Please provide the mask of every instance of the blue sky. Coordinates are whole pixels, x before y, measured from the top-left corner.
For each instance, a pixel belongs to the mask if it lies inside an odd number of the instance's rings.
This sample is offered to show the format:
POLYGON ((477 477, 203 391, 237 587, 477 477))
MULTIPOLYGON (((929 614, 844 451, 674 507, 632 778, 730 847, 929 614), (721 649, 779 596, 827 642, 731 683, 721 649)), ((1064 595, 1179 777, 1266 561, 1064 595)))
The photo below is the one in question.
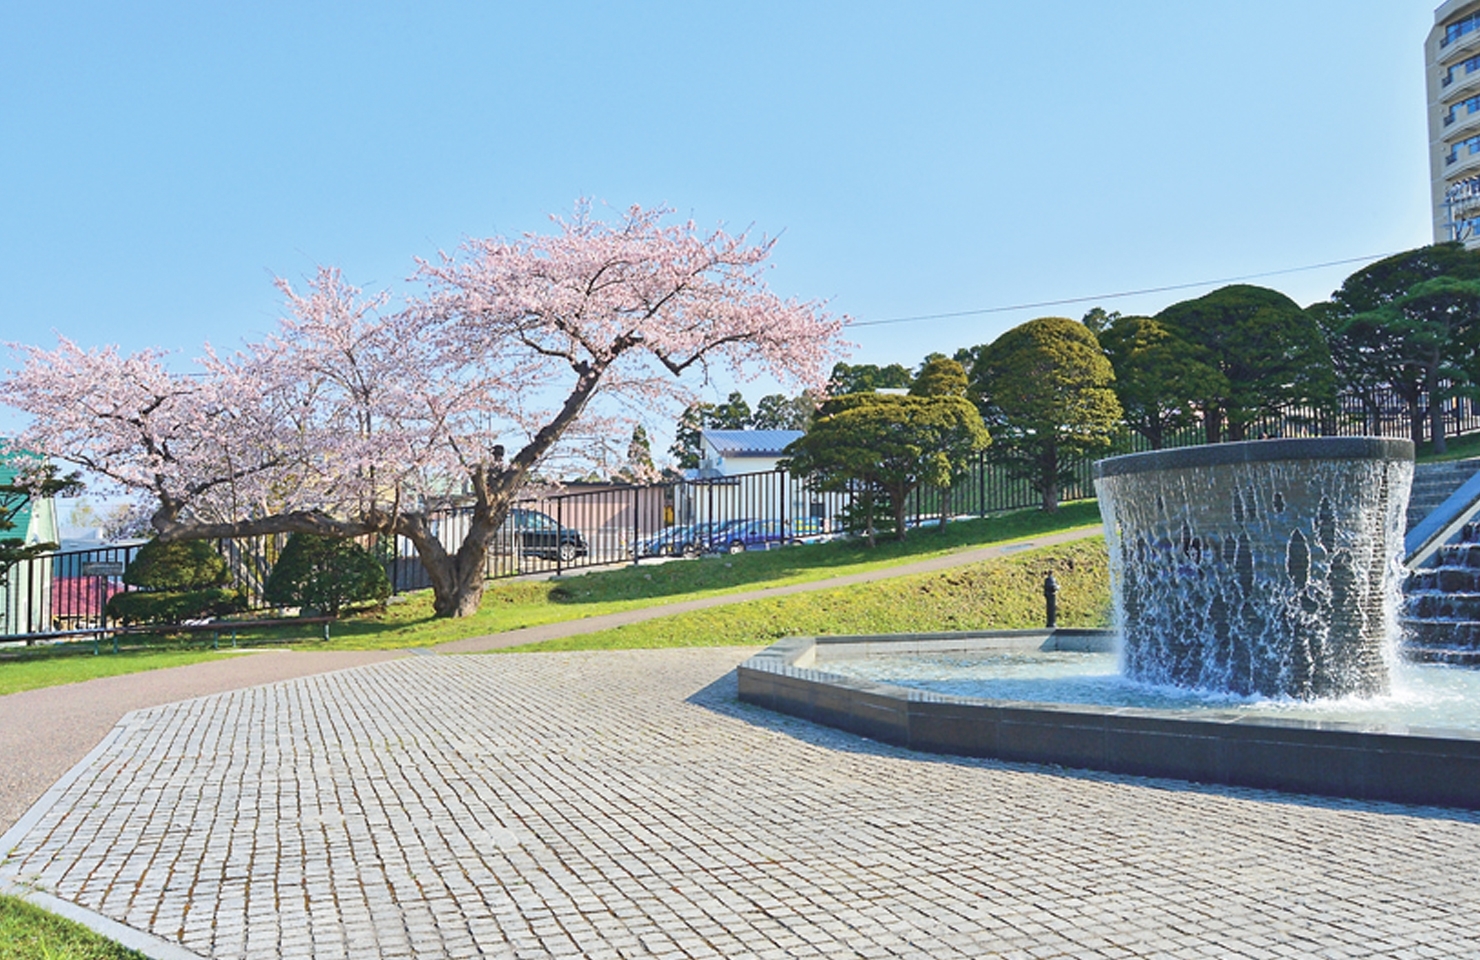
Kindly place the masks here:
MULTIPOLYGON (((224 347, 269 331, 279 311, 272 275, 298 280, 329 263, 364 287, 397 285, 423 257, 473 236, 540 230, 581 195, 616 206, 667 204, 700 222, 781 234, 770 282, 780 294, 823 299, 860 320, 946 313, 1251 274, 1404 249, 1429 242, 1422 42, 1432 22, 1433 0, 1141 0, 874 4, 792 3, 6 3, 0 17, 0 339, 50 343, 52 329, 88 345, 163 346, 193 357, 204 339, 224 347)), ((855 329, 856 362, 916 364, 927 352, 983 343, 1034 315, 1081 315, 1084 304, 855 329)), ((1354 265, 1260 280, 1306 303, 1325 297, 1354 265)), ((1104 302, 1126 312, 1152 312, 1204 288, 1104 302)))

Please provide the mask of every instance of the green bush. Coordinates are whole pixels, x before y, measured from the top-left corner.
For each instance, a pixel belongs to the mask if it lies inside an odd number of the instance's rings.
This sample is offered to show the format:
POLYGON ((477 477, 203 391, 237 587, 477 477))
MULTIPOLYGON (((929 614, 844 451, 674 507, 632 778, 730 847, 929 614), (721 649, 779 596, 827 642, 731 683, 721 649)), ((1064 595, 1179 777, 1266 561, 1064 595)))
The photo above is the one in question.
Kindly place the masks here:
POLYGON ((147 590, 194 590, 203 588, 224 586, 230 579, 230 568, 207 540, 163 542, 152 540, 140 548, 123 575, 125 584, 147 590))
POLYGON ((208 541, 179 541, 167 543, 155 540, 142 546, 124 572, 123 581, 138 590, 112 596, 105 607, 108 617, 126 623, 178 623, 184 620, 238 612, 246 608, 246 597, 241 591, 225 588, 231 577, 229 566, 208 541))
POLYGON ((353 603, 383 603, 391 594, 391 585, 380 562, 353 540, 331 538, 295 532, 274 565, 264 588, 264 598, 270 603, 316 610, 337 616, 343 606, 353 603))
POLYGON ((246 610, 247 599, 243 591, 220 587, 209 587, 204 589, 183 591, 138 591, 114 594, 107 603, 107 616, 124 624, 179 623, 185 620, 211 616, 221 616, 246 610))

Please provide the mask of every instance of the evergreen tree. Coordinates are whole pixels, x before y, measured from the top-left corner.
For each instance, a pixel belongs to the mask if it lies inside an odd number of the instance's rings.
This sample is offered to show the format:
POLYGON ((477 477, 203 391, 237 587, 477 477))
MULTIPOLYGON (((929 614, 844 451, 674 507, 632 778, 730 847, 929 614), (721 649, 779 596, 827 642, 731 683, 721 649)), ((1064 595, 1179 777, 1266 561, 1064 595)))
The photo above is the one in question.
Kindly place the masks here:
POLYGON ((1114 389, 1127 425, 1145 438, 1153 449, 1162 449, 1171 432, 1192 426, 1199 415, 1193 399, 1211 393, 1221 395, 1227 392, 1223 374, 1197 359, 1197 350, 1161 323, 1151 318, 1113 314, 1097 339, 1110 362, 1115 376, 1114 389))
POLYGON ((970 459, 992 441, 970 401, 954 396, 922 397, 868 394, 853 394, 835 398, 823 404, 807 433, 789 446, 781 467, 809 479, 820 490, 853 490, 859 494, 866 536, 871 547, 875 541, 875 503, 888 503, 896 539, 905 539, 904 515, 909 494, 923 483, 946 487, 970 459))
POLYGON ((57 549, 58 544, 49 542, 26 543, 23 530, 20 537, 7 536, 19 526, 18 522, 32 503, 58 496, 75 496, 84 489, 78 472, 62 476, 54 465, 42 464, 0 485, 0 588, 7 583, 10 570, 18 563, 57 549))
POLYGON ((1454 285, 1419 287, 1445 277, 1459 283, 1480 280, 1480 251, 1469 251, 1456 242, 1429 245, 1386 258, 1351 274, 1328 302, 1310 309, 1326 333, 1339 386, 1344 393, 1361 398, 1370 420, 1381 414, 1380 391, 1390 387, 1404 402, 1414 443, 1423 443, 1427 421, 1437 451, 1445 450, 1442 401, 1452 396, 1472 394, 1479 379, 1472 360, 1477 317, 1466 308, 1462 288, 1454 285))
POLYGON ((1223 375, 1217 380, 1209 380, 1194 397, 1202 411, 1209 443, 1221 442, 1226 423, 1228 440, 1247 440, 1251 425, 1262 417, 1281 417, 1289 405, 1304 404, 1329 411, 1335 403, 1335 382, 1328 345, 1315 320, 1285 295, 1271 289, 1248 285, 1232 285, 1166 308, 1154 318, 1178 338, 1196 348, 1195 358, 1223 375))
POLYGON ((1032 320, 1008 331, 991 344, 976 348, 970 378, 972 389, 1008 472, 1027 479, 1040 494, 1045 512, 1057 509, 1061 487, 1073 479, 1073 465, 1088 455, 1109 448, 1122 412, 1113 390, 1114 372, 1088 327, 1066 318, 1049 317, 1032 320))
POLYGON ((851 365, 840 361, 833 367, 827 389, 830 396, 838 396, 857 393, 871 393, 880 388, 908 388, 912 380, 910 371, 901 364, 895 363, 882 367, 872 364, 851 365))
POLYGON ((270 573, 264 589, 264 599, 274 604, 322 611, 336 618, 345 605, 353 603, 382 603, 390 596, 391 586, 382 565, 354 540, 324 537, 305 533, 294 533, 270 573))

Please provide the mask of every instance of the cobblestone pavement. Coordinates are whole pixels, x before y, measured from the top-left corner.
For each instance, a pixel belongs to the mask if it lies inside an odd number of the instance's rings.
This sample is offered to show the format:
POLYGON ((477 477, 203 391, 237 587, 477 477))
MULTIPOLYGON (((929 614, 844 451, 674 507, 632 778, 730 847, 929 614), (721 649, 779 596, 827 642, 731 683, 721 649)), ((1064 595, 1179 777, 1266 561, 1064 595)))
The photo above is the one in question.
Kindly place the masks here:
POLYGON ((737 703, 732 668, 745 654, 733 649, 410 658, 130 713, 109 743, 12 851, 3 869, 65 899, 210 956, 225 957, 1141 957, 1460 957, 1480 955, 1480 816, 1452 811, 1326 800, 911 754, 737 703))

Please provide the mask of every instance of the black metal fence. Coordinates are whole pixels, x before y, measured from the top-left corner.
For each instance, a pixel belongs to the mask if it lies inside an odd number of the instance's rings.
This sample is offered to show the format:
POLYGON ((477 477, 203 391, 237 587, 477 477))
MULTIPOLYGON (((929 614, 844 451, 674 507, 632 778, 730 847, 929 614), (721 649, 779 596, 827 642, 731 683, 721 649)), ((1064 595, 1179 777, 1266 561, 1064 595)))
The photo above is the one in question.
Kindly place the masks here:
MULTIPOLYGON (((852 492, 822 492, 781 470, 635 486, 617 484, 576 487, 519 501, 494 539, 486 564, 489 578, 562 573, 667 556, 689 556, 706 552, 766 549, 839 535, 858 504, 852 492)), ((135 544, 43 555, 14 566, 0 592, 0 642, 109 628, 104 609, 109 597, 128 588, 121 576, 139 546, 135 544)), ((1024 477, 1015 476, 990 448, 947 491, 925 485, 913 492, 907 504, 907 525, 917 525, 948 516, 980 516, 1040 506, 1041 496, 1024 477)), ((1411 431, 1406 409, 1394 393, 1344 399, 1338 410, 1295 409, 1250 426, 1253 436, 1376 435, 1406 438, 1411 431)), ((273 609, 263 596, 266 579, 287 541, 282 535, 221 540, 216 547, 232 568, 235 585, 245 593, 250 612, 273 609)), ((365 543, 383 561, 396 593, 428 587, 429 578, 409 540, 368 537, 365 543)), ((468 532, 472 509, 452 507, 432 515, 433 529, 445 547, 455 551, 468 532)), ((1455 399, 1445 404, 1446 427, 1454 437, 1480 431, 1480 403, 1455 399)), ((1092 496, 1091 462, 1072 463, 1073 479, 1059 491, 1064 501, 1092 496)), ((1167 437, 1166 447, 1204 443, 1200 425, 1167 437)), ((1143 437, 1127 432, 1114 452, 1134 452, 1150 448, 1143 437)))

